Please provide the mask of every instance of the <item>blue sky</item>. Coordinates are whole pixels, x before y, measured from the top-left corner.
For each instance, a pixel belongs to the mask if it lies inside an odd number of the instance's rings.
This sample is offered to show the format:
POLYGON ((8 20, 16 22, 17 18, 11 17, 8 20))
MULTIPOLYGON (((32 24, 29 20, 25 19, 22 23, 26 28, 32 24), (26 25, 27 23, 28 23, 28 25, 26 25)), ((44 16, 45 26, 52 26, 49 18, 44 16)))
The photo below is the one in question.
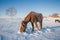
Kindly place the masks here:
POLYGON ((60 0, 0 0, 0 16, 7 16, 6 13, 6 9, 11 8, 9 7, 13 7, 17 10, 17 14, 13 17, 20 17, 20 16, 24 18, 30 11, 34 11, 40 13, 41 13, 45 16, 49 15, 50 14, 56 13, 60 13, 60 0))

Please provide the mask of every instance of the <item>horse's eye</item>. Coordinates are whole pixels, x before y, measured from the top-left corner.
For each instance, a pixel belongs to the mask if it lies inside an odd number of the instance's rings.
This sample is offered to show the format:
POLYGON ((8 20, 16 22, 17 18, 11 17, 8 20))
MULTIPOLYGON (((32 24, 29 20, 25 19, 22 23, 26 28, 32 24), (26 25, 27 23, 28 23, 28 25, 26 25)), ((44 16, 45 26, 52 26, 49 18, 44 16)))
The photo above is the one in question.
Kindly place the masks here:
POLYGON ((25 26, 25 23, 22 24, 25 26))

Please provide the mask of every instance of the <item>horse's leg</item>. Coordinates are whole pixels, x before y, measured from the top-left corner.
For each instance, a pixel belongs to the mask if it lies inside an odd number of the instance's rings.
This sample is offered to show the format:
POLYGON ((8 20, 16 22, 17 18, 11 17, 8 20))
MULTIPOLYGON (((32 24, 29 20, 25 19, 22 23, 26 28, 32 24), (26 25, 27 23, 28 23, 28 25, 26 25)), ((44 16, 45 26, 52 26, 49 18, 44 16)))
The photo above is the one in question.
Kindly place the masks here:
POLYGON ((34 31, 34 26, 32 22, 31 23, 32 27, 32 31, 34 31))
POLYGON ((42 29, 42 19, 39 18, 38 23, 39 21, 39 30, 42 29))
POLYGON ((42 25, 43 17, 41 14, 38 18, 39 26, 40 28, 38 29, 42 29, 42 25))
POLYGON ((38 28, 40 31, 40 24, 41 23, 37 22, 38 28))
POLYGON ((39 25, 40 28, 38 29, 42 29, 42 21, 40 22, 39 23, 40 27, 39 25))
POLYGON ((40 16, 36 16, 36 20, 35 21, 37 29, 40 30, 41 27, 39 26, 42 26, 40 20, 41 22, 40 16))
POLYGON ((37 22, 34 22, 34 26, 36 29, 36 31, 39 31, 39 29, 37 25, 37 22))

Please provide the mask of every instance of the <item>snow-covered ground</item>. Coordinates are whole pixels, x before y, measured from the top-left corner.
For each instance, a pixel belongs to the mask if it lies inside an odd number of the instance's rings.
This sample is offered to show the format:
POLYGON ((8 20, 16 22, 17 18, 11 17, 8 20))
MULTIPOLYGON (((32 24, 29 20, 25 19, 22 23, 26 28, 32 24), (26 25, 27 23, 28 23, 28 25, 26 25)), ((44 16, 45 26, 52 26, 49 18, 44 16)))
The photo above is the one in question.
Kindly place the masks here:
MULTIPOLYGON (((0 18, 0 40, 60 40, 60 23, 56 22, 57 23, 54 22, 55 18, 44 18, 43 21, 43 25, 42 30, 41 30, 37 32, 36 31, 32 32, 31 31, 31 23, 27 23, 29 24, 27 26, 29 27, 25 30, 27 31, 23 33, 18 33, 19 27, 20 29, 19 25, 22 19, 4 19, 0 18)), ((59 19, 60 19, 60 18, 59 17, 59 19)))

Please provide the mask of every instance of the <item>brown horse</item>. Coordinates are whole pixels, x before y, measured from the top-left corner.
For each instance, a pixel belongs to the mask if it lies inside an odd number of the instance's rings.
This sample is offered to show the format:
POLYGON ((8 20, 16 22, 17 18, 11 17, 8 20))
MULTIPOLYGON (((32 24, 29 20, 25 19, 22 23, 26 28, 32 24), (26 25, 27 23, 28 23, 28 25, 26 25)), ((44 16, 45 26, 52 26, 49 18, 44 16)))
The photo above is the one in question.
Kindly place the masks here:
POLYGON ((25 31, 27 27, 27 23, 30 22, 31 22, 32 26, 32 31, 34 31, 34 26, 38 32, 39 29, 42 29, 42 23, 43 17, 41 13, 38 13, 31 11, 25 18, 21 23, 20 26, 20 32, 25 32, 25 31), (39 26, 38 28, 37 22, 39 22, 39 26))

